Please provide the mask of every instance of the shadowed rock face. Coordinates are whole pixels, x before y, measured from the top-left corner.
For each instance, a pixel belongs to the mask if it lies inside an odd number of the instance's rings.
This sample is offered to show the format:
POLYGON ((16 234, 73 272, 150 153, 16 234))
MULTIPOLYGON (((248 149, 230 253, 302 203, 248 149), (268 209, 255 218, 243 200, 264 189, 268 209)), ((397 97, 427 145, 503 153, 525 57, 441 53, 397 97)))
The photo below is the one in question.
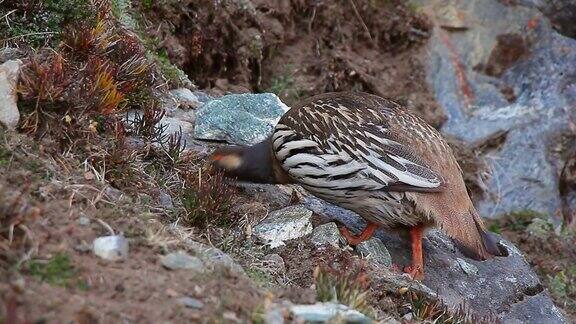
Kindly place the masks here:
MULTIPOLYGON (((509 256, 496 258, 486 261, 477 261, 466 258, 454 245, 449 237, 439 231, 435 230, 428 233, 424 243, 425 277, 423 284, 438 295, 440 299, 450 306, 457 306, 465 302, 473 313, 483 315, 495 315, 506 323, 566 323, 564 317, 556 307, 542 286, 537 276, 526 261, 519 250, 511 243, 501 239, 500 244, 507 249, 509 256)), ((313 211, 330 219, 336 220, 357 231, 365 227, 365 223, 354 213, 329 204, 313 197, 307 196, 305 204, 313 211)), ((393 263, 401 265, 409 264, 411 255, 409 242, 402 239, 395 235, 380 231, 375 235, 383 241, 391 255, 393 263)), ((393 279, 384 277, 380 279, 386 281, 393 279)))
MULTIPOLYGON (((424 243, 425 278, 421 286, 407 281, 404 276, 388 271, 375 271, 373 280, 377 280, 394 291, 401 287, 412 286, 412 288, 431 297, 438 298, 450 307, 457 307, 464 304, 468 306, 471 313, 481 316, 494 316, 506 323, 568 323, 554 304, 535 273, 517 248, 511 243, 501 238, 498 244, 509 252, 507 257, 498 257, 485 261, 475 261, 464 256, 456 247, 450 238, 438 230, 432 230, 427 233, 424 243)), ((357 214, 328 203, 307 194, 299 187, 294 187, 303 194, 302 204, 326 220, 336 221, 357 232, 367 225, 357 214)), ((392 263, 401 267, 410 263, 411 259, 410 243, 397 235, 379 230, 376 235, 384 244, 390 255, 392 263)), ((248 194, 253 193, 271 200, 288 202, 292 189, 269 185, 241 184, 248 194)))
POLYGON ((491 168, 491 177, 487 184, 488 192, 479 205, 479 212, 486 217, 495 217, 511 211, 528 209, 552 215, 560 215, 561 204, 557 174, 563 163, 552 156, 550 148, 556 143, 559 135, 568 132, 570 120, 576 119, 576 40, 559 34, 538 8, 547 11, 546 6, 535 1, 512 1, 516 5, 505 4, 509 2, 493 0, 481 1, 448 1, 424 0, 419 2, 431 15, 436 27, 429 44, 430 52, 428 78, 438 101, 446 111, 448 119, 443 128, 443 132, 453 135, 472 145, 484 142, 498 134, 504 134, 501 146, 483 154, 491 168), (443 16, 439 18, 437 13, 446 11, 447 6, 459 18, 453 25, 461 25, 461 20, 466 22, 465 28, 453 29, 438 26, 450 25, 443 16))

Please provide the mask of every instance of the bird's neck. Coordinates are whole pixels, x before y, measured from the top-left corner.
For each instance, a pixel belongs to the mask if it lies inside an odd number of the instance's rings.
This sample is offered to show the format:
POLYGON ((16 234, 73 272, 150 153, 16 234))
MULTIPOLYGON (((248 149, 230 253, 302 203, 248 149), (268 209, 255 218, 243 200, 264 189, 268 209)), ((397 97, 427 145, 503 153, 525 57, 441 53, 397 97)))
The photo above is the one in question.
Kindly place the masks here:
POLYGON ((252 146, 242 148, 244 151, 244 161, 242 169, 238 174, 238 180, 244 180, 259 183, 281 184, 290 183, 291 181, 287 174, 280 166, 272 152, 271 138, 252 146))

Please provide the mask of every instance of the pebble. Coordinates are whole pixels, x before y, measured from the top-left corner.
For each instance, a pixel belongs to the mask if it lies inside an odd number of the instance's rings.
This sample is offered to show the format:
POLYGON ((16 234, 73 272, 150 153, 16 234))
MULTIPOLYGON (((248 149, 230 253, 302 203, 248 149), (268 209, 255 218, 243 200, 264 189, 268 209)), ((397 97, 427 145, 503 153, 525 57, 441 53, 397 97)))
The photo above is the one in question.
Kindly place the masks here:
POLYGON ((10 130, 15 130, 20 120, 20 115, 17 104, 18 97, 17 94, 16 89, 22 63, 20 60, 10 60, 0 65, 0 124, 10 130))
POLYGON ((184 105, 190 108, 194 109, 198 108, 201 104, 201 103, 198 98, 190 89, 184 88, 178 88, 180 89, 175 89, 170 91, 170 92, 179 103, 184 105))
POLYGON ((365 315, 345 305, 333 303, 318 303, 311 305, 294 305, 289 308, 291 312, 297 319, 307 323, 311 322, 316 323, 325 323, 337 317, 343 323, 372 323, 371 319, 365 315))
POLYGON ((189 308, 196 309, 201 309, 204 307, 204 303, 197 299, 190 297, 185 296, 187 297, 182 297, 178 299, 178 303, 185 306, 189 308))
POLYGON ((194 270, 200 272, 204 272, 205 268, 204 264, 200 258, 192 256, 180 251, 180 252, 169 253, 161 258, 161 262, 164 267, 171 270, 184 269, 189 269, 194 270))
POLYGON ((470 275, 478 275, 479 273, 479 271, 477 267, 471 264, 460 258, 457 258, 456 260, 461 269, 467 274, 470 275))
POLYGON ((90 225, 91 222, 89 218, 84 216, 80 216, 78 220, 78 224, 82 226, 86 226, 90 225))
POLYGON ((237 274, 245 275, 245 272, 241 265, 238 264, 234 259, 224 252, 217 248, 213 247, 197 242, 191 240, 187 240, 187 245, 195 254, 201 258, 204 262, 213 266, 223 266, 228 268, 234 272, 239 273, 237 274))
POLYGON ((311 238, 312 243, 317 246, 320 246, 325 244, 329 244, 333 246, 338 247, 342 237, 339 230, 337 226, 333 221, 329 223, 323 224, 316 227, 313 231, 311 238))
POLYGON ((391 255, 386 247, 382 241, 379 238, 373 237, 361 243, 356 247, 357 252, 364 257, 367 261, 373 265, 383 267, 391 267, 392 263, 391 255))
POLYGON ((294 206, 290 206, 273 212, 265 219, 260 223, 254 227, 254 235, 262 240, 272 248, 273 248, 285 245, 284 241, 295 239, 305 236, 311 233, 313 229, 311 222, 312 212, 303 206, 299 205, 294 206))
POLYGON ((128 257, 129 247, 129 243, 123 235, 115 235, 109 236, 100 237, 94 240, 93 245, 93 252, 98 256, 105 260, 114 261, 123 260, 128 257))

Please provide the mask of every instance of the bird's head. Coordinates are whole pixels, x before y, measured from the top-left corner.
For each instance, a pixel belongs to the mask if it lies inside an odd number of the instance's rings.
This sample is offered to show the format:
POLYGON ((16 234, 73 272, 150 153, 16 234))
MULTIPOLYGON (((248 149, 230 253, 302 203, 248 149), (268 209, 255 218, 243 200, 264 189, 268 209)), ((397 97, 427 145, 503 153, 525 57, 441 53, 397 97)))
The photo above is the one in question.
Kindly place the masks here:
POLYGON ((274 183, 274 176, 272 170, 272 164, 270 150, 270 144, 268 140, 252 146, 233 146, 223 147, 216 149, 209 159, 213 171, 218 172, 222 172, 227 178, 234 178, 238 180, 259 183, 274 183))

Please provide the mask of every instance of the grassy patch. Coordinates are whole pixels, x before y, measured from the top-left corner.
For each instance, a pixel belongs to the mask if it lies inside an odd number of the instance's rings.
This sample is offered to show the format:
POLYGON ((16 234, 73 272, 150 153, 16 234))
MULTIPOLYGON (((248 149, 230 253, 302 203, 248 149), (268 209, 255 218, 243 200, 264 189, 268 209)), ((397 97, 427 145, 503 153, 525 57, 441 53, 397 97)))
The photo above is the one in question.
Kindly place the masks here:
POLYGON ((66 24, 77 21, 84 21, 93 18, 90 8, 88 0, 69 0, 65 1, 59 0, 28 1, 24 0, 0 1, 1 12, 12 13, 0 22, 0 38, 4 39, 8 39, 16 43, 24 42, 35 47, 39 47, 44 45, 53 46, 57 45, 60 39, 60 33, 66 24))
POLYGON ((288 102, 292 102, 296 101, 301 98, 303 94, 303 90, 298 87, 295 81, 293 72, 294 68, 290 65, 288 65, 285 70, 284 73, 271 79, 269 88, 265 91, 273 93, 277 95, 283 100, 288 102))
POLYGON ((197 226, 203 228, 209 225, 224 226, 230 225, 233 221, 230 217, 230 209, 233 204, 233 197, 234 189, 223 181, 223 174, 217 173, 212 175, 199 173, 197 174, 191 172, 184 176, 186 185, 181 195, 181 200, 186 212, 184 219, 189 225, 197 226))
POLYGON ((488 229, 491 231, 499 234, 506 230, 513 231, 524 231, 532 222, 534 218, 547 219, 547 216, 541 213, 531 210, 518 210, 520 211, 515 211, 508 214, 499 219, 494 220, 488 222, 488 229))
POLYGON ((255 268, 248 268, 246 271, 247 275, 258 285, 261 286, 265 286, 269 285, 272 280, 270 276, 265 272, 259 269, 255 268))
POLYGON ((373 310, 368 301, 368 283, 366 274, 362 268, 357 272, 352 269, 345 269, 348 271, 334 271, 334 269, 324 269, 317 267, 314 273, 317 300, 321 302, 336 302, 344 304, 369 316, 373 316, 373 310))
POLYGON ((455 310, 451 310, 445 305, 439 301, 432 301, 425 297, 413 292, 412 291, 409 295, 410 310, 413 318, 416 322, 442 324, 465 324, 488 323, 497 323, 500 321, 496 318, 488 317, 481 317, 475 316, 469 312, 465 306, 461 306, 455 310))
POLYGON ((39 280, 55 285, 62 286, 68 286, 75 277, 76 273, 74 268, 71 263, 69 256, 62 254, 57 254, 46 262, 37 261, 37 260, 31 262, 28 266, 28 271, 31 276, 35 277, 39 280))

